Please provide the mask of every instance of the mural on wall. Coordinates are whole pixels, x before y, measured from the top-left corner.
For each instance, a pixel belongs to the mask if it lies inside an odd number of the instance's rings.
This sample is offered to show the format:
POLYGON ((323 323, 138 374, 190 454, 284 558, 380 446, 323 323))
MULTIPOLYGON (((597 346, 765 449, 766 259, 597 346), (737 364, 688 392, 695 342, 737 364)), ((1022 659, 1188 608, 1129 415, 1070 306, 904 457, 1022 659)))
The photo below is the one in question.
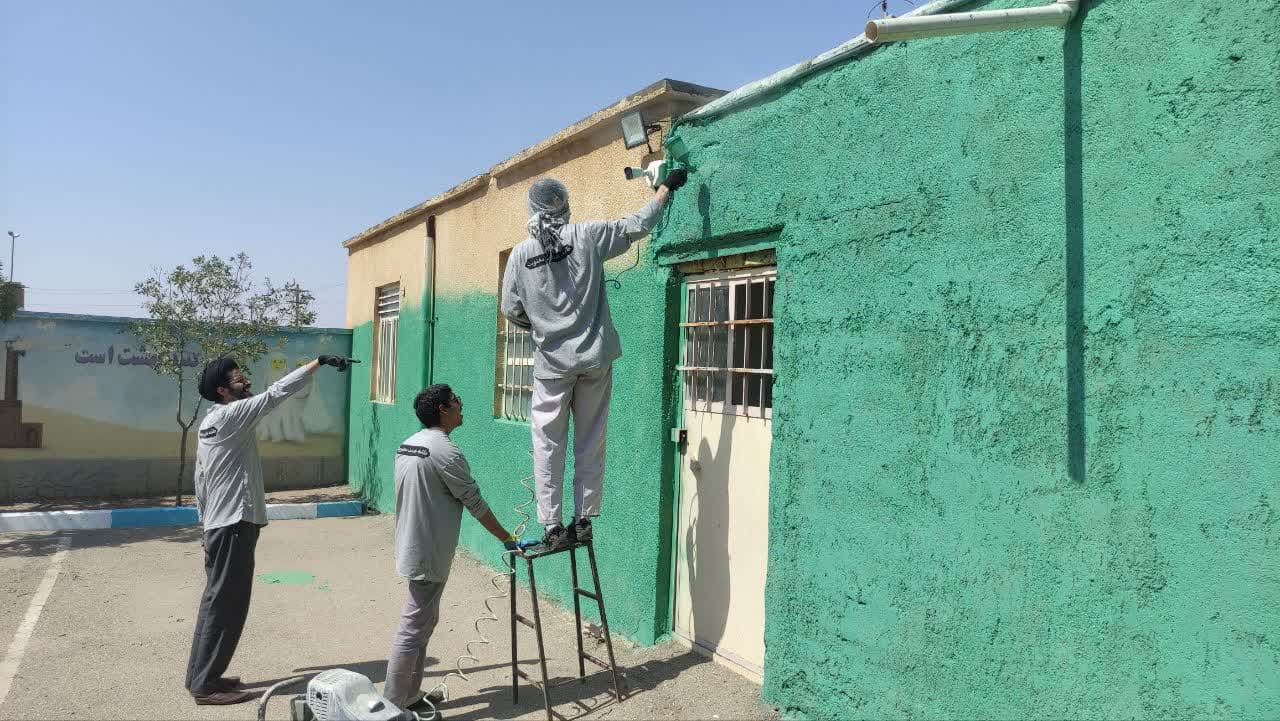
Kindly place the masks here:
MULTIPOLYGON (((288 398, 259 424, 257 433, 259 440, 276 443, 306 443, 308 431, 314 434, 333 433, 334 420, 329 414, 328 407, 318 395, 313 394, 314 381, 288 398)), ((313 357, 300 358, 290 365, 284 353, 276 351, 269 354, 267 358, 268 371, 263 388, 281 379, 292 370, 307 364, 313 357)), ((320 378, 318 373, 313 379, 320 378)))
POLYGON ((25 353, 12 347, 12 342, 5 346, 4 361, 4 396, 0 403, 0 448, 40 448, 42 444, 42 424, 25 422, 22 415, 22 404, 18 396, 19 360, 25 353))
MULTIPOLYGON (((35 463, 81 459, 177 459, 180 431, 175 419, 178 388, 174 379, 154 373, 155 356, 141 352, 124 319, 33 313, 24 313, 0 327, 0 346, 9 350, 0 360, 20 357, 14 399, 3 401, 11 412, 0 413, 0 421, 41 425, 40 447, 0 447, 0 459, 35 463)), ((265 459, 288 458, 290 463, 310 459, 336 478, 345 458, 345 421, 348 399, 347 374, 317 373, 308 387, 274 410, 258 427, 260 453, 265 459)), ((295 368, 324 353, 348 355, 350 351, 350 332, 342 329, 306 329, 270 338, 271 352, 247 368, 256 394, 295 368)), ((200 371, 198 358, 192 352, 181 359, 192 375, 183 388, 185 416, 197 397, 195 377, 200 371)), ((48 465, 30 469, 30 473, 48 473, 48 465)), ((193 450, 196 434, 191 433, 187 442, 193 450)), ((209 405, 203 401, 201 416, 209 405)))

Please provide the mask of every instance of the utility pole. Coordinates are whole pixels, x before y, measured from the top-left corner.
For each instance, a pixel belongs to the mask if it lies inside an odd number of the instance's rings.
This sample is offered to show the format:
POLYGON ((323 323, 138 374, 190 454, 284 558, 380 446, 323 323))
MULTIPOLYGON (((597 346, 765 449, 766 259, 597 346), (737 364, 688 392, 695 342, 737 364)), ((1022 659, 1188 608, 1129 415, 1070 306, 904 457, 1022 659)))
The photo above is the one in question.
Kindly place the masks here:
POLYGON ((10 230, 8 233, 11 239, 11 251, 10 274, 9 281, 12 283, 14 279, 14 250, 16 243, 16 239, 22 235, 10 230))
POLYGON ((307 325, 307 314, 310 302, 313 300, 313 296, 302 288, 295 280, 285 285, 284 290, 288 297, 286 303, 288 310, 290 324, 295 327, 302 327, 307 325))

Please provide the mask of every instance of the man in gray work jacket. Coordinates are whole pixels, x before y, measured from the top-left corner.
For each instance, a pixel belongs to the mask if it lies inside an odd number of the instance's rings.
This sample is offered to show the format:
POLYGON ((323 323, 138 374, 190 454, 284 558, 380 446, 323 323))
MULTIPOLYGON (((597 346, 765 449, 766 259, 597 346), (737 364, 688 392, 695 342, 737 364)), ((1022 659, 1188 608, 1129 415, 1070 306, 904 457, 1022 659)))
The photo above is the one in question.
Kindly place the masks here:
MULTIPOLYGON (((439 606, 458 543, 463 507, 509 550, 517 548, 517 540, 499 523, 482 496, 465 457, 449 436, 463 421, 462 402, 447 384, 435 384, 416 395, 413 410, 425 428, 406 439, 397 451, 394 463, 396 499, 395 558, 396 573, 407 580, 408 597, 392 644, 383 695, 390 702, 403 709, 415 710, 423 696, 421 689, 425 648, 439 619, 439 606)), ((434 704, 441 696, 428 697, 434 704)))
POLYGON ((225 356, 211 361, 203 368, 198 387, 200 395, 214 404, 199 427, 194 480, 196 503, 203 529, 204 562, 207 582, 199 607, 185 684, 198 705, 229 705, 251 700, 255 695, 239 688, 239 678, 223 676, 237 647, 249 609, 255 550, 260 528, 267 524, 262 468, 254 427, 285 399, 305 386, 310 376, 322 363, 344 371, 353 360, 341 357, 324 355, 280 379, 260 395, 252 395, 250 382, 234 360, 225 356))
POLYGON ((624 219, 570 224, 568 189, 557 180, 546 178, 533 182, 528 194, 528 238, 513 248, 504 271, 500 310, 512 323, 529 330, 535 348, 530 416, 538 519, 546 531, 541 544, 549 551, 591 538, 591 519, 600 513, 605 465, 606 430, 612 383, 611 364, 622 355, 619 337, 611 319, 605 285, 604 262, 619 255, 653 229, 670 194, 687 182, 687 171, 675 167, 662 182, 650 203, 624 219), (562 493, 569 419, 572 412, 574 427, 574 522, 566 529, 562 524, 562 493))

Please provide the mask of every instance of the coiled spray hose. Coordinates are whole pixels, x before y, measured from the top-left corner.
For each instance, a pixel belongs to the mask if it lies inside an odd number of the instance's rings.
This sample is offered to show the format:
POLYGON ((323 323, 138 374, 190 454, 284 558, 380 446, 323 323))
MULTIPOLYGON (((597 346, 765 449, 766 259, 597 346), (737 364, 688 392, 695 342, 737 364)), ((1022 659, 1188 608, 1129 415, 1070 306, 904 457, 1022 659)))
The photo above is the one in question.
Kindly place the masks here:
MULTIPOLYGON (((479 663, 480 659, 472 652, 472 646, 483 646, 491 643, 481 628, 481 623, 487 621, 498 622, 500 619, 491 606, 492 601, 507 599, 510 576, 515 572, 513 551, 505 551, 501 557, 506 570, 493 575, 490 581, 495 590, 494 594, 486 597, 483 601, 485 612, 474 621, 474 628, 477 638, 467 642, 465 654, 457 658, 454 671, 447 673, 442 681, 428 691, 423 700, 431 709, 430 714, 418 715, 422 721, 431 721, 437 717, 438 712, 434 705, 427 697, 438 690, 443 693, 443 701, 451 700, 447 681, 452 676, 464 681, 470 681, 462 662, 479 663)), ((512 536, 518 539, 522 537, 531 517, 529 510, 536 500, 532 485, 533 473, 520 479, 519 483, 529 492, 529 500, 517 505, 512 509, 523 518, 512 531, 512 536)))

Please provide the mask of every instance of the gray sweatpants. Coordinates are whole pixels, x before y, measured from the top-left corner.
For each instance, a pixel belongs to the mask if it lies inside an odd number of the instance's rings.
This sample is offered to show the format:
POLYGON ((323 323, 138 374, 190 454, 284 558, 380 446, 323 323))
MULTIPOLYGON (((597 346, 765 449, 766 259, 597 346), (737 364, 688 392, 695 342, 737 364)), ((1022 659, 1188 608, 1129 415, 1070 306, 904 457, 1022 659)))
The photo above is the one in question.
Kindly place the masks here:
POLYGON ((403 709, 406 704, 416 696, 421 689, 426 646, 438 622, 440 603, 445 583, 428 581, 408 581, 409 596, 403 608, 401 618, 392 643, 383 694, 387 700, 403 709))
POLYGON ((613 376, 610 366, 570 377, 553 379, 534 379, 532 396, 531 423, 538 519, 546 527, 562 522, 563 482, 569 419, 572 412, 574 427, 574 488, 575 518, 599 516, 605 466, 607 421, 613 376))

